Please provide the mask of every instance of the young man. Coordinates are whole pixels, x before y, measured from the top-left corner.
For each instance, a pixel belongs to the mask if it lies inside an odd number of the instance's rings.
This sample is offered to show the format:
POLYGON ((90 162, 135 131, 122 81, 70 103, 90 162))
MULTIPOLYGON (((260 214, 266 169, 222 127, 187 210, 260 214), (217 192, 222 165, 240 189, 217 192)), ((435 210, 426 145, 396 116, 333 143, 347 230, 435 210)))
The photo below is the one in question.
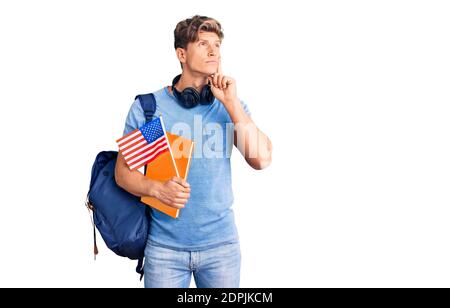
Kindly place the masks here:
MULTIPOLYGON (((250 117, 247 106, 238 99, 235 80, 222 74, 220 49, 223 35, 220 23, 211 18, 198 15, 178 23, 174 32, 176 54, 182 66, 182 74, 174 79, 172 86, 165 87, 154 93, 157 104, 156 115, 162 115, 167 131, 178 135, 180 127, 184 129, 184 136, 195 141, 195 148, 189 171, 189 182, 176 177, 164 183, 150 180, 138 171, 130 171, 120 153, 116 166, 116 178, 117 184, 132 194, 139 196, 152 196, 171 206, 181 209, 179 217, 175 219, 152 209, 151 225, 146 249, 144 270, 146 287, 188 287, 193 273, 197 287, 238 287, 240 276, 240 247, 232 209, 233 197, 231 185, 230 151, 234 144, 244 156, 248 164, 256 169, 263 169, 271 163, 271 142, 255 125, 250 117), (226 131, 231 126, 231 139, 226 131), (215 142, 211 142, 213 130, 215 142)), ((145 117, 138 98, 133 104, 127 117, 124 135, 145 124, 145 117)))

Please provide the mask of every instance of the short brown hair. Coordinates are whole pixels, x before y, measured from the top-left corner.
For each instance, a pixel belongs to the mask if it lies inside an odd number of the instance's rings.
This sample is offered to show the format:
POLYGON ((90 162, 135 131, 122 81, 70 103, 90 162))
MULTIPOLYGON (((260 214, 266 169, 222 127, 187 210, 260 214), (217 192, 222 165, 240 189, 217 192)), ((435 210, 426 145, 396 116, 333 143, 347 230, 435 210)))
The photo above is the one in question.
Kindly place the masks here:
POLYGON ((224 37, 221 25, 218 21, 212 18, 205 16, 195 15, 193 17, 179 22, 176 27, 174 31, 174 45, 175 49, 180 48, 186 49, 188 43, 197 41, 198 37, 198 33, 201 31, 208 32, 213 32, 217 34, 221 41, 224 37))

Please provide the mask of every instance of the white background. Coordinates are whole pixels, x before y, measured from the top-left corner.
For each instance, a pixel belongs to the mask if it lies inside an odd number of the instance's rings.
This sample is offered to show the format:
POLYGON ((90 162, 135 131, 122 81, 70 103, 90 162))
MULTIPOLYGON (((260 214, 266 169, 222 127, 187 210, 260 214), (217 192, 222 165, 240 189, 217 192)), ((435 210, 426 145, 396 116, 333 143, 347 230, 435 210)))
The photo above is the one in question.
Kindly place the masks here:
POLYGON ((239 96, 249 105, 255 122, 273 140, 273 164, 264 171, 253 171, 235 150, 232 159, 236 218, 240 233, 243 257, 241 287, 450 287, 449 249, 450 121, 450 8, 446 1, 163 1, 2 1, 0 5, 0 93, 2 145, 0 234, 1 240, 0 286, 47 287, 142 287, 134 271, 135 262, 115 256, 100 240, 100 254, 94 263, 92 253, 92 231, 84 200, 88 188, 92 163, 98 151, 116 148, 115 141, 122 133, 126 115, 135 95, 154 91, 169 83, 180 70, 173 48, 173 31, 177 22, 197 13, 217 18, 224 26, 223 71, 237 80, 239 96))

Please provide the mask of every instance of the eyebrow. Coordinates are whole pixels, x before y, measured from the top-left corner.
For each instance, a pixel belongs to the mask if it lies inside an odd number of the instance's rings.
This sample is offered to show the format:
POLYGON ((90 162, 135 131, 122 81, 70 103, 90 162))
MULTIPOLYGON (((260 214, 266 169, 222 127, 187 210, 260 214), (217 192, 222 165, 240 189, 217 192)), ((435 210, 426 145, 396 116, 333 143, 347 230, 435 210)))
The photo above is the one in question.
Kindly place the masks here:
MULTIPOLYGON (((199 42, 210 42, 207 40, 203 39, 199 39, 199 42)), ((218 43, 216 42, 220 43, 222 42, 220 40, 217 40, 213 42, 218 43)))

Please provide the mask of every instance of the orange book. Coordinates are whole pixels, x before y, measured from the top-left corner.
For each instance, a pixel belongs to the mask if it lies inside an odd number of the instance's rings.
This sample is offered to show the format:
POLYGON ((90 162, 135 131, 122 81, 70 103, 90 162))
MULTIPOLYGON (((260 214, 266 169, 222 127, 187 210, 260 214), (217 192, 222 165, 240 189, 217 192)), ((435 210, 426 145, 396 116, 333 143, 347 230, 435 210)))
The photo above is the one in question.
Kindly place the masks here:
MULTIPOLYGON (((146 176, 151 179, 163 182, 170 180, 173 176, 178 176, 186 180, 188 176, 189 168, 193 150, 194 142, 190 140, 174 134, 166 133, 170 144, 171 150, 159 155, 157 158, 147 165, 146 172, 146 176)), ((168 205, 153 197, 141 197, 141 202, 142 202, 174 218, 177 218, 179 214, 179 210, 168 205)))

